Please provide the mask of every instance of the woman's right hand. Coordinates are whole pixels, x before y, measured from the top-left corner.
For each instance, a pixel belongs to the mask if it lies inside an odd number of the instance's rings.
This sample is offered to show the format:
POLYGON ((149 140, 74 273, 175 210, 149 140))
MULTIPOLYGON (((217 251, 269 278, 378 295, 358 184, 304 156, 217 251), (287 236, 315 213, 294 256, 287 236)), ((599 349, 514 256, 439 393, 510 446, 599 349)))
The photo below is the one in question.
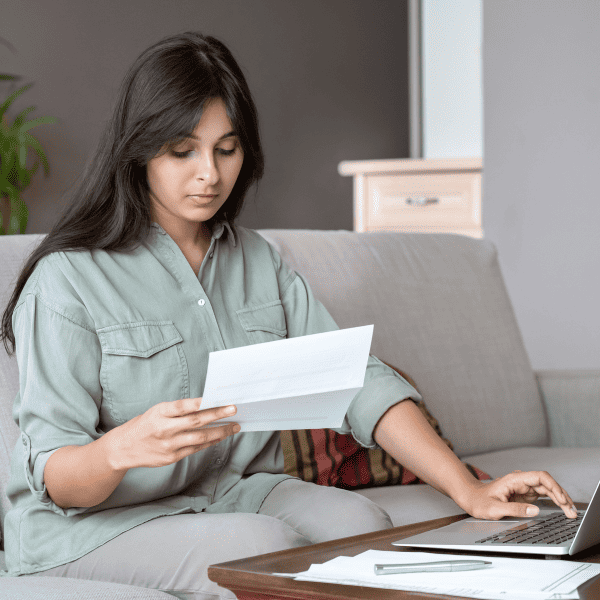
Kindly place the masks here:
POLYGON ((240 430, 239 424, 233 423, 204 427, 223 418, 230 417, 236 413, 236 406, 226 406, 201 410, 201 398, 187 398, 155 405, 142 414, 111 430, 107 435, 111 437, 109 459, 115 470, 124 470, 137 467, 159 467, 174 463, 198 451, 219 443, 240 430))

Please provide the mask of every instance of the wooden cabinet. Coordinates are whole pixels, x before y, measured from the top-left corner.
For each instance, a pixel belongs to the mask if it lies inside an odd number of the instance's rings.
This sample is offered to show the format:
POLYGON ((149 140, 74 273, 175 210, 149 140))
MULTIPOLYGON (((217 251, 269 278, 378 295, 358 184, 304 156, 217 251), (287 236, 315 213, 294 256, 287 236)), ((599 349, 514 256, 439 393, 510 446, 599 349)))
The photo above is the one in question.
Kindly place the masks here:
POLYGON ((344 161, 339 164, 338 170, 341 175, 354 177, 353 211, 355 231, 400 230, 410 232, 443 233, 456 233, 479 238, 483 237, 481 222, 481 197, 482 161, 478 158, 463 159, 407 159, 356 161, 344 161))

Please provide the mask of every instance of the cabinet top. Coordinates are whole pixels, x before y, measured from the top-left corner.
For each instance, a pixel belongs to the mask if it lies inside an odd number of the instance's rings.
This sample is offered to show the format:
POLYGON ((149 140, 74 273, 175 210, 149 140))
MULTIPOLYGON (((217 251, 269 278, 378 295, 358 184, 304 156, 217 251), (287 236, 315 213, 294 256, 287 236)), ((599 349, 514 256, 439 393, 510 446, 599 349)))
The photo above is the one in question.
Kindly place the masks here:
POLYGON ((338 164, 338 173, 343 176, 377 173, 387 173, 391 172, 398 173, 430 172, 467 171, 482 171, 482 159, 479 157, 475 158, 420 159, 385 159, 358 161, 343 161, 338 164))

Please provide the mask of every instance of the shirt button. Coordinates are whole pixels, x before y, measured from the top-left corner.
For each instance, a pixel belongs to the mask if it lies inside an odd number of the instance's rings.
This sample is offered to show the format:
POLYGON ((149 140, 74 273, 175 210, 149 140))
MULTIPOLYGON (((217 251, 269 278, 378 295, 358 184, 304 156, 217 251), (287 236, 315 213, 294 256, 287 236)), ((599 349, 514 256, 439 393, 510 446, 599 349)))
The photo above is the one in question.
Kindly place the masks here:
POLYGON ((220 465, 222 461, 220 460, 222 459, 217 459, 216 462, 217 465, 220 465))
POLYGON ((199 301, 198 299, 198 303, 200 306, 204 306, 205 302, 205 300, 204 299, 200 299, 199 301))

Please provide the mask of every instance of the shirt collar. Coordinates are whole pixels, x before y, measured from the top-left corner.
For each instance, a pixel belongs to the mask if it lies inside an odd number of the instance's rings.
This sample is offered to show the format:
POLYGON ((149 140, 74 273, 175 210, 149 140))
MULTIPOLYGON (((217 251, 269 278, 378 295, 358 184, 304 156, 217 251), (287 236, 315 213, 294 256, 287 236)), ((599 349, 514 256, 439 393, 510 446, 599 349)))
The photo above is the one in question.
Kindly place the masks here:
MULTIPOLYGON (((228 231, 227 239, 235 247, 237 246, 237 242, 235 233, 230 224, 227 220, 222 220, 217 222, 213 226, 212 235, 211 239, 215 239, 217 240, 221 238, 226 228, 228 231)), ((159 224, 155 222, 151 222, 151 226, 156 229, 162 234, 166 234, 166 232, 159 224)))

